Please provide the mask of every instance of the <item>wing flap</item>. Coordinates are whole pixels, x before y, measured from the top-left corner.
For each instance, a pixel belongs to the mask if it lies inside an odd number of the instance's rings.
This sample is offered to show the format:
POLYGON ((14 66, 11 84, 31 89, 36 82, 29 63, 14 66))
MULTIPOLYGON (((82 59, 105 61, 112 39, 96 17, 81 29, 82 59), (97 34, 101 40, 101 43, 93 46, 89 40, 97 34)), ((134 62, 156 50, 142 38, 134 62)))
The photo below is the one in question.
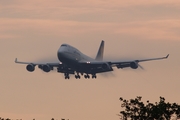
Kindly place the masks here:
POLYGON ((137 60, 127 61, 111 62, 112 63, 110 63, 112 67, 122 68, 129 67, 131 66, 129 65, 133 62, 134 62, 138 64, 140 62, 144 62, 149 61, 158 60, 167 59, 169 57, 169 53, 167 56, 163 57, 156 58, 144 59, 137 60))

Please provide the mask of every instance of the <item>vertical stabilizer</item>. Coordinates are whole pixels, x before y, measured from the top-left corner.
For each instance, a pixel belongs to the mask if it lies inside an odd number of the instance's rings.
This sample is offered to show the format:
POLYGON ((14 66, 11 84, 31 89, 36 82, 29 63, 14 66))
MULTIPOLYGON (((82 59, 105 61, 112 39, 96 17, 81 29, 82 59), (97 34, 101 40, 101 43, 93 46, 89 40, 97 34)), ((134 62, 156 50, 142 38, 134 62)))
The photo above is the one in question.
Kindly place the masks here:
POLYGON ((96 60, 102 61, 103 59, 104 47, 104 41, 102 39, 102 41, 99 48, 96 58, 96 60))

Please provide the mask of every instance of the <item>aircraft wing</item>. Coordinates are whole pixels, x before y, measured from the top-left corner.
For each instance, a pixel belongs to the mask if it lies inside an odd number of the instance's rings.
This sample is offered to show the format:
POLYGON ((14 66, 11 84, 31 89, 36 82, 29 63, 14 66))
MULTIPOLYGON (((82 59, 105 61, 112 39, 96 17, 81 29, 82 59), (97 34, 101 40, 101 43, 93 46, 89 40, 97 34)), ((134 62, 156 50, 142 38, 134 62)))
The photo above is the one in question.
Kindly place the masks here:
POLYGON ((27 62, 18 61, 17 57, 15 60, 15 63, 22 64, 32 64, 36 66, 37 65, 48 65, 46 64, 53 66, 53 67, 57 67, 60 66, 58 65, 62 63, 39 63, 27 62))
POLYGON ((163 57, 156 58, 144 59, 137 60, 127 61, 112 62, 110 62, 110 65, 113 67, 121 68, 130 67, 134 69, 138 69, 136 68, 141 67, 138 63, 140 62, 144 62, 149 61, 158 60, 167 59, 169 57, 169 53, 167 56, 163 57))
POLYGON ((39 66, 37 67, 45 72, 49 72, 55 68, 57 68, 57 71, 63 73, 67 72, 68 71, 73 74, 74 72, 75 71, 70 68, 66 67, 66 65, 65 65, 60 62, 58 63, 59 62, 55 63, 40 63, 26 62, 18 61, 16 57, 15 62, 15 63, 22 64, 27 64, 26 68, 29 72, 33 72, 35 70, 35 66, 39 66))
POLYGON ((127 61, 110 62, 104 61, 84 61, 80 62, 81 66, 81 68, 82 69, 78 70, 84 73, 92 74, 95 73, 99 73, 113 71, 112 67, 117 67, 118 69, 121 68, 131 67, 133 69, 137 69, 139 67, 143 68, 137 63, 142 62, 156 60, 167 59, 169 55, 169 53, 167 56, 163 57, 156 58, 144 59, 137 60, 127 61))

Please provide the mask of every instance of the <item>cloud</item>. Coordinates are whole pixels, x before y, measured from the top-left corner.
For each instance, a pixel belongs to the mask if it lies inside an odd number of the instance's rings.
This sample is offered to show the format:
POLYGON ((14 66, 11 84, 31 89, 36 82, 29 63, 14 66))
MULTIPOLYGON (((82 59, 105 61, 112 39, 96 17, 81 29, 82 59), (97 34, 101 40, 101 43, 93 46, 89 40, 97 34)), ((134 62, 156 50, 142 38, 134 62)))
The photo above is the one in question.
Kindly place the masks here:
MULTIPOLYGON (((178 1, 161 0, 157 1, 154 0, 150 1, 144 0, 146 1, 140 0, 135 1, 131 0, 127 1, 123 1, 115 0, 109 1, 99 0, 101 1, 89 0, 82 1, 80 0, 76 1, 70 0, 66 1, 52 0, 53 1, 43 0, 45 1, 39 0, 37 1, 33 0, 29 2, 28 1, 16 0, 17 1, 9 2, 4 1, 6 2, 1 1, 0 8, 1 17, 21 18, 25 18, 46 19, 53 19, 70 20, 74 19, 79 20, 86 20, 93 21, 97 20, 102 21, 108 19, 113 20, 108 17, 110 17, 119 20, 127 16, 130 16, 126 18, 128 18, 131 16, 136 17, 137 13, 141 13, 145 12, 146 14, 140 14, 142 15, 146 15, 145 17, 147 17, 147 13, 151 13, 155 14, 160 12, 166 15, 171 15, 167 12, 172 10, 173 9, 175 10, 179 10, 180 6, 178 6, 180 2, 178 1), (165 10, 166 12, 162 12, 165 10)), ((138 15, 137 17, 144 17, 142 16, 138 15)), ((133 20, 135 19, 130 19, 133 20)))
POLYGON ((77 0, 78 1, 70 0, 64 1, 54 0, 48 1, 50 0, 33 0, 29 1, 15 0, 17 1, 11 0, 7 0, 9 1, 0 1, 1 5, 4 6, 4 5, 9 6, 21 7, 21 8, 24 7, 24 8, 27 7, 32 9, 38 7, 54 8, 59 7, 77 7, 75 8, 84 7, 102 7, 100 8, 107 7, 113 7, 118 6, 116 7, 133 6, 138 6, 143 5, 147 6, 152 5, 163 5, 167 4, 168 5, 172 5, 177 6, 180 2, 175 0, 170 0, 172 1, 166 0, 150 0, 152 1, 146 0, 135 0, 137 1, 131 0, 126 1, 120 0, 110 0, 112 1, 104 0, 98 0, 100 1, 92 0, 83 0, 85 1, 77 0))
POLYGON ((79 1, 81 0, 75 1, 71 0, 65 1, 54 0, 52 1, 44 0, 46 1, 39 0, 37 1, 33 0, 29 2, 27 1, 16 0, 11 2, 5 1, 0 1, 0 18, 1 22, 0 39, 7 39, 24 37, 29 38, 42 38, 42 36, 49 38, 54 37, 52 38, 66 37, 71 35, 74 36, 100 35, 117 36, 115 37, 124 36, 128 36, 131 38, 135 38, 163 40, 179 40, 180 36, 178 32, 180 28, 178 13, 180 7, 178 6, 180 2, 178 1, 161 0, 157 1, 154 0, 150 1, 139 0, 137 1, 129 0, 131 1, 120 1, 116 0, 110 1, 105 1, 101 0, 99 1, 91 0, 79 1))
POLYGON ((132 96, 138 93, 153 98, 155 92, 151 92, 147 93, 151 88, 150 84, 155 85, 153 91, 160 91, 155 95, 164 94, 173 99, 174 96, 178 96, 178 93, 173 95, 167 94, 176 91, 174 88, 164 92, 163 86, 159 90, 159 85, 170 86, 177 89, 179 70, 179 56, 180 20, 179 15, 180 1, 174 0, 135 0, 130 0, 126 1, 118 0, 75 0, 68 0, 64 1, 60 0, 33 0, 29 1, 19 0, 0 0, 0 37, 1 45, 2 65, 1 69, 2 77, 1 87, 4 92, 1 92, 4 97, 2 97, 3 104, 2 109, 9 113, 3 113, 2 115, 14 118, 28 119, 34 117, 44 119, 41 117, 49 118, 52 116, 68 116, 74 119, 85 119, 89 116, 96 116, 95 119, 104 119, 97 117, 100 113, 101 117, 113 119, 114 113, 119 110, 118 101, 119 93, 125 95, 132 96), (65 81, 62 74, 43 74, 38 70, 34 73, 30 74, 25 69, 26 66, 21 66, 14 64, 14 58, 18 58, 23 61, 40 61, 44 60, 51 61, 51 56, 56 58, 58 47, 64 42, 73 45, 86 54, 95 57, 97 50, 101 39, 105 39, 106 42, 105 55, 112 55, 111 60, 113 55, 117 58, 123 58, 129 56, 133 59, 138 58, 143 58, 156 57, 170 53, 170 57, 166 60, 162 61, 142 64, 148 72, 141 73, 137 73, 130 71, 116 70, 114 78, 112 74, 108 74, 109 78, 105 79, 99 75, 98 81, 86 81, 82 80, 78 81, 73 80, 69 81, 65 81), (89 97, 96 98, 93 106, 104 106, 99 108, 103 110, 113 105, 118 107, 113 111, 98 111, 89 103, 89 97), (137 91, 130 91, 126 88, 129 84, 130 88, 137 91), (83 116, 76 116, 79 112, 83 112, 83 116), (112 114, 108 116, 102 116, 106 112, 112 114), (139 85, 144 87, 138 87, 141 89, 132 88, 139 85), (87 107, 91 112, 84 111, 87 107), (113 103, 106 106, 109 101, 113 103), (103 104, 102 100, 107 100, 103 104), (69 109, 68 106, 74 106, 69 109), (159 41, 161 40, 168 40, 166 41, 159 41), (23 100, 23 107, 21 102, 23 100), (85 105, 90 105, 92 106, 84 106, 85 105), (147 81, 149 82, 146 86, 147 81), (92 87, 94 88, 92 92, 92 87))
POLYGON ((146 21, 142 21, 129 23, 125 25, 124 24, 122 29, 119 29, 117 33, 125 34, 128 35, 128 34, 141 37, 144 39, 144 38, 152 40, 180 40, 180 36, 178 32, 180 29, 180 20, 175 20, 172 19, 168 20, 162 20, 146 21))
POLYGON ((37 37, 62 37, 62 36, 66 37, 70 35, 73 36, 82 35, 86 36, 87 35, 98 34, 96 33, 101 34, 113 36, 114 35, 116 36, 121 35, 128 36, 145 39, 154 40, 180 40, 180 36, 178 32, 180 29, 180 20, 173 19, 165 20, 142 21, 128 22, 127 23, 105 22, 101 23, 97 22, 88 22, 72 21, 56 20, 52 20, 30 19, 13 19, 7 18, 9 19, 0 19, 1 21, 0 25, 2 26, 1 29, 0 38, 11 38, 15 37, 15 38, 32 36, 37 37))

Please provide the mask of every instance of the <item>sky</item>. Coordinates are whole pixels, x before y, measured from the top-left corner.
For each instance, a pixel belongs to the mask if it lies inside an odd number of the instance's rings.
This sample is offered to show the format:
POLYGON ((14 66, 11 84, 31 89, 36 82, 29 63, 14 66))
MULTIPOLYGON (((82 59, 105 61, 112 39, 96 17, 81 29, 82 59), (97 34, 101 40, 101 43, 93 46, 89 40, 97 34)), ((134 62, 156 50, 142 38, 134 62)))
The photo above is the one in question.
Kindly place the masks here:
POLYGON ((180 82, 180 53, 180 1, 176 0, 125 0, 68 0, 64 1, 60 0, 33 0, 29 1, 19 0, 0 0, 0 69, 0 94, 1 98, 0 107, 0 117, 7 118, 29 120, 35 119, 40 120, 47 120, 54 118, 59 120, 62 118, 73 120, 107 120, 111 119, 115 120, 119 120, 118 113, 122 110, 119 98, 122 97, 128 99, 134 98, 137 96, 142 96, 144 101, 148 100, 151 102, 159 101, 160 96, 165 97, 167 102, 175 102, 180 104, 179 88, 180 82), (57 56, 57 51, 61 44, 66 43, 72 45, 91 57, 95 58, 101 40, 105 40, 105 48, 104 59, 115 61, 161 57, 170 54, 169 58, 165 60, 140 63, 145 68, 144 70, 118 69, 114 68, 113 72, 105 74, 98 74, 96 79, 84 79, 76 80, 72 75, 70 80, 65 80, 63 75, 54 71, 47 74, 38 69, 31 73, 26 70, 26 66, 13 63, 16 57, 19 61, 36 62, 53 62, 58 61, 57 56))

